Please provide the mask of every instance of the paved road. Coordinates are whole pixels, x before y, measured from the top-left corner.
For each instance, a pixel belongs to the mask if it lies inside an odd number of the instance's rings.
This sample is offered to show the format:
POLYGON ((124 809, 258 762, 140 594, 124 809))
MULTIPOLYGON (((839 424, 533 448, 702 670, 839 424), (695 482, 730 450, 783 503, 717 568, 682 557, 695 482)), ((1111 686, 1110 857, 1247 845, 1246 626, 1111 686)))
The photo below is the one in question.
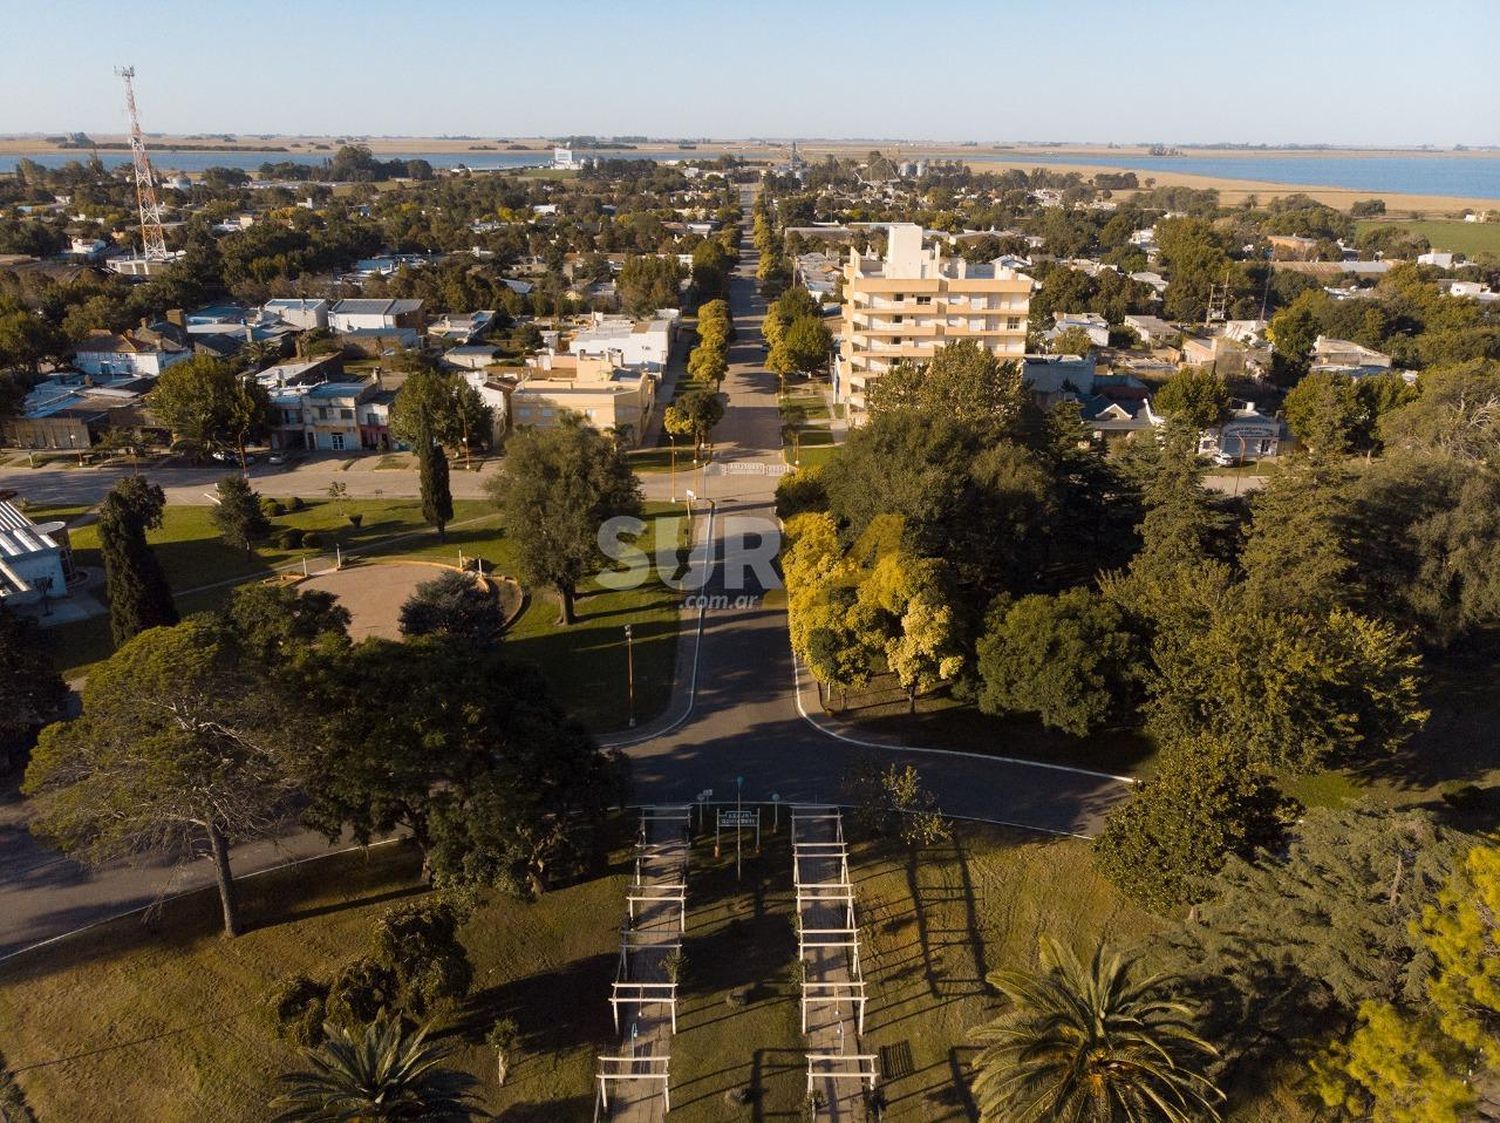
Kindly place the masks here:
MULTIPOLYGON (((1092 834, 1106 810, 1124 794, 1128 784, 1112 777, 981 756, 862 746, 833 737, 803 715, 818 713, 810 688, 800 700, 782 608, 761 606, 704 613, 691 713, 684 719, 676 706, 670 720, 681 723, 649 739, 619 742, 633 759, 638 798, 666 802, 690 800, 707 787, 720 797, 733 792, 735 776, 743 776, 745 799, 816 802, 839 799, 843 779, 856 764, 878 754, 881 760, 915 764, 947 813, 1063 833, 1092 834)), ((741 264, 731 283, 730 302, 737 330, 724 389, 729 399, 725 417, 715 435, 717 460, 771 466, 781 464, 776 378, 760 366, 759 328, 765 306, 753 283, 756 256, 747 239, 741 264)), ((772 520, 775 476, 749 474, 709 475, 705 478, 706 495, 716 501, 715 568, 706 592, 732 598, 768 592, 751 572, 744 588, 731 587, 738 557, 726 553, 726 535, 737 515, 772 520)))
MULTIPOLYGON (((729 797, 736 776, 743 776, 745 800, 836 801, 848 771, 866 759, 915 764, 947 814, 1066 834, 1091 834, 1128 788, 1122 779, 997 757, 856 744, 815 724, 818 703, 805 677, 799 692, 782 609, 758 603, 766 585, 750 571, 742 589, 734 579, 743 549, 728 547, 737 516, 771 521, 774 475, 709 474, 689 485, 715 502, 710 549, 715 563, 705 594, 757 597, 756 607, 685 614, 684 641, 679 647, 676 695, 668 716, 630 738, 616 740, 633 758, 637 797, 646 802, 689 802, 704 788, 729 797)), ((26 833, 21 803, 0 801, 0 957, 98 920, 149 904, 162 892, 212 885, 208 863, 117 865, 90 873, 39 845, 26 833)), ((724 386, 729 408, 717 434, 717 461, 773 467, 782 465, 775 377, 760 366, 759 327, 765 304, 754 288, 755 254, 747 242, 729 297, 738 329, 724 386)), ((315 495, 336 478, 345 481, 351 495, 416 494, 415 473, 374 469, 370 459, 341 472, 333 459, 304 464, 293 473, 259 465, 253 472, 257 488, 272 495, 315 495)), ((36 504, 94 502, 121 472, 110 469, 0 469, 0 487, 17 486, 36 504)), ((237 848, 234 859, 237 874, 247 873, 327 850, 318 837, 300 833, 279 843, 237 848)), ((175 470, 156 474, 174 501, 198 502, 223 471, 175 470)), ((480 495, 484 473, 454 473, 455 496, 480 495)), ((666 498, 669 480, 660 472, 644 479, 649 498, 666 498)))

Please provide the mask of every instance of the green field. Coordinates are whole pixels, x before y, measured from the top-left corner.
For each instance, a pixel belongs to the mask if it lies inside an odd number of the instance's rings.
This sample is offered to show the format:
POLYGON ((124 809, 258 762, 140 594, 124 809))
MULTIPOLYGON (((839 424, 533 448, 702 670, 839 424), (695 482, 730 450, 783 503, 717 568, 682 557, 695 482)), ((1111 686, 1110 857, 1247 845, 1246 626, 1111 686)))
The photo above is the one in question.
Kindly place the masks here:
MULTIPOLYGON (((245 880, 250 932, 230 942, 216 936, 216 901, 210 892, 173 903, 148 928, 135 919, 114 922, 57 948, 0 967, 0 1017, 7 1060, 42 1120, 260 1120, 276 1073, 295 1063, 296 1053, 273 1037, 263 1012, 263 996, 278 979, 299 971, 325 973, 363 947, 373 920, 392 901, 422 893, 416 854, 402 844, 245 880)), ((1099 937, 1125 944, 1153 931, 1157 923, 1124 901, 1094 870, 1086 843, 1041 840, 997 828, 965 824, 954 842, 916 854, 896 845, 860 845, 852 857, 870 999, 863 1045, 887 1058, 889 1121, 955 1121, 971 1118, 966 1086, 967 1030, 994 1010, 983 976, 1000 966, 1034 963, 1038 936, 1050 933, 1085 950, 1099 937)), ((526 904, 501 896, 486 900, 462 932, 475 964, 475 993, 466 1011, 439 1032, 459 1049, 456 1060, 478 1077, 483 1108, 509 1121, 591 1120, 593 1056, 613 1042, 607 1001, 627 883, 622 852, 610 874, 526 904), (472 1040, 499 1015, 517 1019, 523 1051, 504 1090, 494 1086, 492 1055, 472 1040)), ((747 855, 742 883, 735 880, 731 847, 716 861, 706 838, 693 847, 679 1030, 672 1043, 673 1118, 687 1123, 798 1118, 805 1069, 796 998, 792 880, 784 817, 759 856, 747 855), (725 1095, 750 1088, 754 1102, 731 1106, 725 1095), (749 987, 747 1005, 730 1005, 730 991, 749 987)))
MULTIPOLYGON (((1394 223, 1404 229, 1426 238, 1436 251, 1462 253, 1470 257, 1483 253, 1500 254, 1500 222, 1474 223, 1451 220, 1402 220, 1394 223)), ((1369 229, 1390 224, 1390 220, 1362 220, 1356 223, 1358 233, 1363 233, 1369 229)))
MULTIPOLYGON (((180 614, 213 609, 224 602, 235 584, 270 576, 277 567, 297 568, 303 557, 326 559, 336 545, 348 556, 395 556, 457 562, 460 555, 485 558, 486 570, 515 573, 515 551, 491 503, 457 500, 445 543, 424 525, 417 499, 331 501, 310 500, 305 510, 274 518, 275 527, 296 527, 320 535, 314 550, 283 550, 272 541, 248 555, 223 543, 209 518, 209 506, 168 506, 162 528, 148 536, 178 599, 180 614), (357 529, 348 520, 353 513, 363 517, 357 529)), ((579 621, 567 629, 557 624, 556 602, 544 591, 531 590, 528 606, 507 635, 506 648, 511 657, 540 665, 563 704, 590 728, 602 732, 627 726, 626 657, 623 626, 633 627, 637 716, 644 720, 666 708, 674 667, 679 597, 655 581, 637 590, 611 591, 590 583, 577 601, 579 621)), ((49 629, 59 666, 69 678, 77 677, 112 651, 107 617, 102 616, 49 629)), ((96 524, 69 531, 76 559, 83 566, 101 566, 96 524)), ((683 527, 661 516, 679 514, 669 503, 647 506, 648 532, 642 547, 654 552, 657 529, 678 537, 683 527)), ((35 519, 77 517, 80 509, 36 509, 29 512, 35 519)))

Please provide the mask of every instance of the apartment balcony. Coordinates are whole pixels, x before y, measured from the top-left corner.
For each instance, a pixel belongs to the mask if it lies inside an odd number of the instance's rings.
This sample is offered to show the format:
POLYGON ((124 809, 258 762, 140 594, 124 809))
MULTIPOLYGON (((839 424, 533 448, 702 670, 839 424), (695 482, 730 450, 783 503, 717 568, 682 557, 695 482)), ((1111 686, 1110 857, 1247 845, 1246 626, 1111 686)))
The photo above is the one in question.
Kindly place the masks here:
POLYGON ((866 317, 866 322, 862 325, 856 319, 856 326, 860 334, 868 336, 931 337, 937 335, 937 325, 931 321, 921 322, 904 321, 899 323, 893 322, 886 318, 866 317))

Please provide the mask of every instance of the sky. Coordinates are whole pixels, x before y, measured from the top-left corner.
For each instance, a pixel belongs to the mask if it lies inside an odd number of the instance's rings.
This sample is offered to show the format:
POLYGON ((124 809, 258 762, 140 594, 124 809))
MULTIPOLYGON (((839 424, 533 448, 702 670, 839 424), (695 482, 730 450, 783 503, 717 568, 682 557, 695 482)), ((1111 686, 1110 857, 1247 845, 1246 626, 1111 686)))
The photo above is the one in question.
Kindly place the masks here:
POLYGON ((147 132, 519 136, 792 137, 999 141, 1325 143, 1347 145, 1500 144, 1500 0, 1256 0, 964 0, 703 2, 620 0, 535 0, 482 3, 456 0, 312 0, 256 4, 169 0, 0 0, 0 133, 123 132, 127 123, 116 65, 135 65, 139 109, 147 132))

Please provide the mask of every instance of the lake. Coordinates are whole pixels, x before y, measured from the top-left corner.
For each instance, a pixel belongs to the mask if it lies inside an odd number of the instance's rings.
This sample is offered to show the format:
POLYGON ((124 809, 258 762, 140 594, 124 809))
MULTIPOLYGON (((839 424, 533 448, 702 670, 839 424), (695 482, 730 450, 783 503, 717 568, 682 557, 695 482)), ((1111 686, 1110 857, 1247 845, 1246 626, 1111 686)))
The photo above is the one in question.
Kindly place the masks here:
MULTIPOLYGON (((1362 191, 1500 199, 1500 156, 1402 155, 1357 156, 1333 154, 1301 156, 1272 155, 1155 157, 1057 153, 1015 154, 974 152, 961 157, 975 162, 1011 161, 1034 166, 1080 164, 1111 167, 1143 173, 1171 172, 1274 183, 1347 188, 1362 191)), ((323 163, 333 152, 285 152, 263 151, 222 152, 153 150, 152 161, 158 171, 199 172, 210 166, 234 167, 255 171, 265 162, 323 163)), ((466 151, 439 152, 377 153, 378 159, 425 159, 436 168, 466 166, 477 171, 550 165, 551 152, 466 151)), ((596 150, 577 154, 614 158, 663 160, 719 157, 720 149, 643 148, 628 150, 596 150)), ((0 171, 13 170, 20 158, 30 158, 51 169, 88 156, 84 151, 52 151, 0 155, 0 171)), ((112 150, 99 153, 107 168, 130 164, 128 151, 112 150)), ((918 151, 910 148, 901 155, 908 159, 918 151)))

